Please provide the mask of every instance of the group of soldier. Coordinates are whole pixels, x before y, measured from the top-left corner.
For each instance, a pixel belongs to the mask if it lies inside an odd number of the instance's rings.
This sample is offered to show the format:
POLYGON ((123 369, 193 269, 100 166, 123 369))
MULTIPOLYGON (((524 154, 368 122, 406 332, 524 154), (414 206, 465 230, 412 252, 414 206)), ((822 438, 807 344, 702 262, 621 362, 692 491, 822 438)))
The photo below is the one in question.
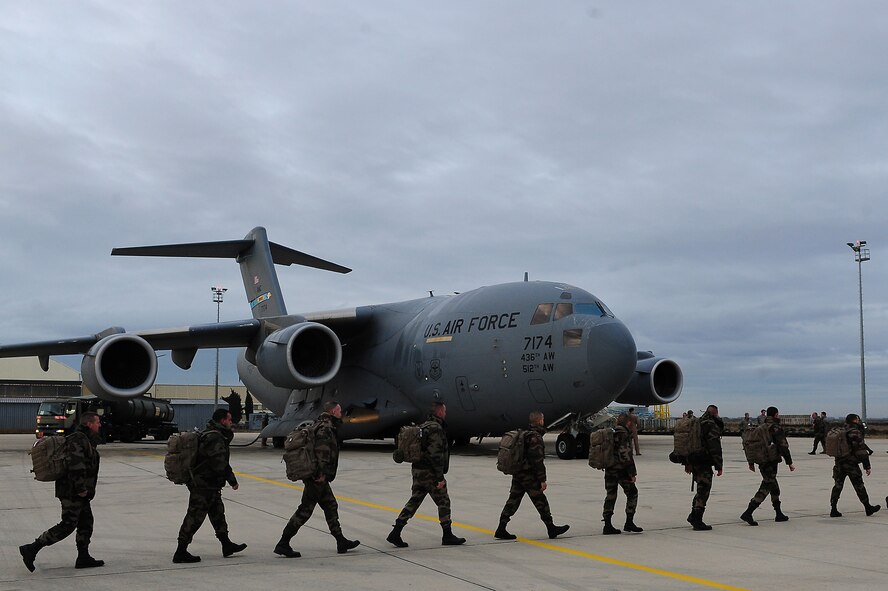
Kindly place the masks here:
MULTIPOLYGON (((99 466, 99 415, 84 412, 76 432, 67 438, 68 473, 55 482, 55 493, 61 504, 61 521, 37 537, 34 542, 19 547, 24 564, 32 573, 38 552, 76 532, 77 557, 75 569, 101 567, 105 562, 94 558, 88 552, 94 521, 90 504, 95 495, 99 466)), ((178 545, 171 560, 175 563, 198 563, 201 558, 188 552, 189 543, 208 516, 225 557, 243 551, 248 545, 230 541, 221 492, 226 484, 237 490, 239 485, 229 462, 230 444, 233 438, 231 413, 224 409, 216 409, 199 439, 196 462, 188 485, 188 508, 178 534, 178 545)), ((344 537, 339 521, 338 504, 330 486, 338 469, 339 451, 338 429, 343 411, 337 402, 328 400, 312 428, 315 433, 314 448, 317 464, 314 476, 305 480, 301 502, 287 523, 272 552, 290 558, 301 556, 289 544, 319 504, 340 554, 357 547, 361 542, 344 537)), ((399 548, 408 547, 401 533, 428 494, 437 506, 443 545, 461 545, 467 540, 452 533, 451 507, 446 478, 449 465, 449 440, 446 430, 446 406, 441 402, 434 402, 428 419, 422 424, 422 457, 412 464, 412 493, 385 540, 399 548)), ((555 525, 546 495, 544 413, 537 411, 530 413, 528 430, 524 431, 524 464, 513 476, 508 498, 502 510, 494 538, 511 541, 517 537, 506 529, 510 519, 516 513, 525 494, 530 498, 552 539, 568 531, 570 525, 555 525)), ((643 531, 634 521, 638 498, 637 474, 633 453, 633 421, 628 412, 618 416, 614 430, 614 463, 604 470, 605 497, 602 515, 605 536, 622 533, 612 522, 619 487, 626 497, 624 532, 639 533, 643 531)), ((687 520, 697 531, 713 529, 703 521, 714 475, 723 475, 721 437, 725 428, 716 405, 710 405, 699 419, 702 452, 684 459, 684 470, 691 475, 697 488, 687 520)), ((880 505, 871 505, 862 478, 860 463, 868 476, 872 470, 859 416, 848 414, 843 431, 852 453, 835 460, 830 517, 841 517, 837 504, 846 478, 850 479, 868 516, 880 510, 880 505)), ((752 514, 769 495, 778 523, 789 519, 781 510, 777 472, 780 461, 795 469, 777 407, 768 407, 762 419, 779 454, 776 460, 758 465, 762 483, 740 518, 751 526, 758 525, 752 514)), ((747 465, 754 472, 755 464, 747 465)))

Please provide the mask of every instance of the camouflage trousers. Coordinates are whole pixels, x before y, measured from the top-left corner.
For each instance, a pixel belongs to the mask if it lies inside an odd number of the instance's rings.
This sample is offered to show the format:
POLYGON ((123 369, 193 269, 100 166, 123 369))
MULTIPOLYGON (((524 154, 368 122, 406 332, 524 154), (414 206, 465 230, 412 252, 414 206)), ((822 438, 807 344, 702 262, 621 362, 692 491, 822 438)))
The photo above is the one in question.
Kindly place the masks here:
POLYGON ((772 504, 776 507, 780 502, 780 489, 777 479, 778 463, 759 464, 759 470, 762 476, 762 481, 757 492, 751 500, 757 507, 770 495, 772 504))
POLYGON ((863 480, 862 472, 860 466, 855 462, 846 462, 836 461, 833 471, 834 484, 831 494, 831 505, 837 504, 844 486, 845 477, 849 478, 859 499, 864 506, 869 506, 869 498, 863 480))
POLYGON ((188 508, 178 535, 178 543, 186 545, 190 544, 195 534, 208 516, 215 531, 216 537, 220 539, 228 535, 228 529, 225 517, 225 511, 220 489, 207 489, 189 488, 189 501, 188 508))
POLYGON ((693 481, 697 490, 692 503, 692 508, 698 508, 705 509, 710 495, 714 474, 711 466, 691 466, 693 481))
POLYGON ((442 526, 447 527, 451 525, 451 504, 446 484, 440 489, 436 488, 438 481, 433 471, 417 469, 412 469, 413 482, 411 491, 412 495, 396 519, 396 524, 405 525, 409 519, 413 517, 426 496, 429 495, 438 507, 439 521, 442 526))
POLYGON ((550 507, 547 499, 541 488, 542 483, 532 477, 517 475, 513 475, 509 496, 501 513, 500 522, 507 523, 510 519, 517 511, 522 501, 525 494, 530 498, 538 512, 542 521, 548 524, 553 522, 550 507))
POLYGON ((638 490, 627 470, 623 469, 606 469, 604 479, 606 494, 603 510, 603 516, 606 517, 613 515, 616 503, 618 490, 618 486, 622 487, 624 493, 627 498, 626 503, 626 513, 627 517, 632 517, 636 511, 638 496, 638 490))
POLYGON ((338 513, 338 503, 333 493, 329 482, 318 483, 311 480, 303 480, 304 489, 301 502, 297 509, 291 517, 288 524, 297 530, 308 521, 316 506, 320 505, 324 513, 329 530, 332 535, 337 536, 342 534, 338 513))
POLYGON ((84 549, 89 546, 94 524, 94 519, 89 499, 60 499, 61 507, 61 522, 44 532, 37 538, 37 542, 45 546, 54 544, 66 538, 76 530, 76 545, 78 549, 84 549))

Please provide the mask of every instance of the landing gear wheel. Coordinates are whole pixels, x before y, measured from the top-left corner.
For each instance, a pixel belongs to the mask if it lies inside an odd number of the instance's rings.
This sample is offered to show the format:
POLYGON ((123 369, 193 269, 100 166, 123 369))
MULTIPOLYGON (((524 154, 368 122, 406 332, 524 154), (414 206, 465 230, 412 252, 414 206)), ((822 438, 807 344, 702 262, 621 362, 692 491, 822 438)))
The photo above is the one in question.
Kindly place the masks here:
POLYGON ((575 457, 577 449, 576 439, 568 433, 561 433, 556 440, 556 454, 560 459, 569 460, 575 457))

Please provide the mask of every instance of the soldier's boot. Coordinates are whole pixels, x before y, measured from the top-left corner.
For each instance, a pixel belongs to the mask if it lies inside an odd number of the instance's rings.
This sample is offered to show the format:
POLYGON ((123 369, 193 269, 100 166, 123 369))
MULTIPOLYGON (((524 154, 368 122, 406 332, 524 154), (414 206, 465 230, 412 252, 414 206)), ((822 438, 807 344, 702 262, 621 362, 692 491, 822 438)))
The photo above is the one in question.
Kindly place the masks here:
POLYGON ((386 541, 390 543, 399 548, 404 548, 408 547, 408 543, 404 542, 401 537, 401 533, 403 529, 406 524, 396 522, 394 525, 392 530, 388 536, 387 535, 386 541))
POLYGON ((443 533, 442 538, 442 545, 460 545, 466 542, 466 538, 457 537, 452 533, 452 529, 450 525, 446 526, 442 526, 443 533))
POLYGON ((93 558, 88 551, 88 546, 78 546, 78 555, 75 564, 75 568, 78 569, 91 568, 104 566, 104 561, 93 558))
POLYGON ((870 516, 875 513, 879 511, 881 507, 880 505, 870 505, 866 504, 865 507, 866 516, 870 516))
POLYGON ((748 506, 745 512, 741 514, 740 518, 751 526, 757 526, 759 523, 755 521, 753 517, 753 513, 760 504, 753 502, 755 501, 750 501, 748 506))
POLYGON ((218 536, 217 536, 222 546, 223 557, 228 557, 234 554, 242 551, 247 548, 247 544, 243 543, 240 544, 232 542, 229 538, 228 533, 218 536))
POLYGON ((347 551, 355 548, 360 545, 360 541, 356 540, 349 540, 341 533, 335 536, 337 544, 337 553, 342 554, 346 553, 347 551))
POLYGON ((634 533, 639 533, 643 532, 643 528, 637 526, 634 522, 634 516, 627 515, 626 521, 623 528, 623 531, 634 533))
MULTIPOLYGON (((495 530, 494 536, 496 539, 507 540, 513 540, 517 538, 517 536, 508 532, 506 528, 508 522, 501 520, 496 531, 495 530)), ((549 525, 547 523, 547 528, 549 525)))
POLYGON ((296 558, 301 557, 301 554, 291 548, 290 543, 291 540, 296 534, 299 529, 288 523, 283 530, 281 538, 274 548, 273 553, 289 558, 296 558))
POLYGON ((817 451, 816 453, 816 449, 815 447, 815 451, 809 452, 808 451, 808 455, 816 455, 817 451))
POLYGON ((188 552, 187 549, 188 544, 179 543, 172 560, 173 563, 193 563, 200 562, 201 560, 200 556, 193 555, 188 552))
POLYGON ((695 515, 696 509, 692 507, 692 511, 691 511, 686 519, 688 523, 693 525, 695 519, 695 515))
POLYGON ((703 515, 705 511, 705 508, 694 508, 692 512, 693 519, 691 522, 694 531, 707 531, 712 530, 712 526, 709 525, 703 522, 703 515))
POLYGON ((562 525, 560 526, 554 525, 554 521, 545 523, 547 530, 548 536, 551 540, 567 532, 571 526, 568 525, 562 525))
POLYGON ((39 551, 44 545, 39 540, 35 540, 33 543, 20 546, 19 548, 22 559, 26 567, 30 572, 34 572, 35 569, 34 562, 39 551))
POLYGON ((602 520, 605 524, 603 528, 603 535, 609 535, 619 534, 622 532, 612 525, 612 515, 606 515, 602 520))
POLYGON ((831 506, 830 517, 842 517, 842 513, 838 511, 837 507, 837 503, 832 503, 831 506))
POLYGON ((775 516, 775 522, 785 522, 789 520, 789 517, 784 514, 781 510, 781 506, 779 502, 774 504, 775 516))

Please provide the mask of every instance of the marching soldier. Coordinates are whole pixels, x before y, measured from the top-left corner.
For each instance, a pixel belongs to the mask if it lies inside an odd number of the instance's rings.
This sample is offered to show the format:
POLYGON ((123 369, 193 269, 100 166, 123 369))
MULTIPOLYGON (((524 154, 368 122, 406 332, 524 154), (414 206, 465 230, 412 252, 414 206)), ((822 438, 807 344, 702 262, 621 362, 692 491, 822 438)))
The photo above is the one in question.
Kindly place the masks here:
POLYGON ((694 530, 712 530, 711 526, 704 523, 702 519, 711 490, 713 475, 713 466, 719 478, 723 473, 723 463, 721 441, 721 435, 724 429, 724 424, 718 414, 718 407, 710 404, 700 418, 700 432, 703 449, 702 453, 686 460, 685 469, 686 473, 691 474, 696 487, 696 492, 692 504, 692 510, 687 519, 692 525, 694 530))
POLYGON ((616 462, 612 467, 606 468, 604 478, 606 493, 603 510, 603 518, 604 524, 603 535, 621 534, 620 530, 612 526, 612 518, 616 502, 618 485, 622 488, 627 498, 626 503, 626 521, 622 531, 639 533, 644 530, 634 524, 634 515, 636 511, 638 495, 636 484, 637 473, 632 452, 631 436, 626 426, 628 416, 624 413, 619 415, 614 432, 614 450, 616 462))
POLYGON ((222 548, 223 557, 228 557, 235 553, 243 551, 248 545, 234 543, 230 540, 221 493, 222 488, 228 483, 234 490, 238 490, 239 486, 229 462, 230 449, 229 445, 233 438, 231 413, 225 409, 220 408, 215 410, 199 440, 195 467, 192 470, 192 479, 187 485, 189 492, 188 508, 178 535, 178 546, 172 559, 173 563, 188 563, 199 562, 201 558, 188 552, 187 548, 208 515, 222 548))
POLYGON ((545 432, 543 412, 534 411, 529 414, 530 428, 524 433, 525 465, 521 471, 513 475, 509 497, 501 513, 499 525, 494 535, 496 539, 513 540, 517 537, 507 531, 506 527, 511 517, 516 513, 525 494, 531 499, 547 529, 549 538, 553 539, 569 530, 569 525, 558 526, 554 524, 549 504, 544 492, 547 488, 546 471, 544 463, 545 449, 543 438, 545 432))
POLYGON ((844 436, 850 447, 850 453, 842 458, 836 457, 833 472, 834 485, 831 494, 831 508, 830 517, 841 517, 842 513, 838 511, 837 504, 843 489, 845 478, 849 478, 859 499, 864 506, 867 517, 881 510, 879 505, 870 505, 868 495, 863 480, 860 465, 862 463, 867 476, 871 475, 870 451, 864 440, 864 435, 859 415, 849 413, 845 419, 844 436))
POLYGON ((314 478, 303 480, 304 488, 301 503, 284 528, 281 539, 274 548, 274 553, 287 557, 299 557, 300 553, 293 550, 290 546, 290 541, 310 517, 316 505, 320 505, 324 513, 329 530, 336 540, 338 553, 342 554, 356 547, 361 543, 357 540, 349 540, 343 535, 338 516, 338 504, 330 486, 336 475, 338 466, 339 450, 337 435, 337 428, 342 422, 342 408, 336 401, 327 401, 323 406, 323 412, 311 427, 315 434, 314 443, 314 451, 318 465, 317 473, 314 478))
POLYGON ((412 495, 396 519, 392 530, 385 540, 399 548, 408 547, 407 543, 402 540, 401 533, 407 522, 415 514, 425 497, 429 495, 438 507, 439 519, 443 532, 441 545, 459 545, 465 543, 465 538, 455 536, 452 532, 451 506, 445 478, 449 465, 449 452, 445 421, 446 407, 442 402, 434 402, 430 416, 421 426, 423 434, 422 445, 422 459, 412 464, 412 495))
POLYGON ((89 554, 88 549, 93 531, 94 518, 91 508, 91 501, 95 496, 100 457, 96 446, 99 440, 100 418, 96 413, 86 412, 81 415, 80 423, 75 432, 67 437, 67 474, 55 481, 55 493, 61 504, 61 522, 41 534, 33 543, 20 546, 20 551, 24 564, 32 573, 35 569, 34 562, 37 554, 43 547, 52 545, 64 539, 76 530, 76 544, 78 555, 74 565, 78 569, 104 566, 104 561, 95 559, 89 554))
MULTIPOLYGON (((762 481, 759 489, 750 501, 746 511, 739 517, 753 527, 759 525, 753 518, 753 511, 770 495, 775 512, 775 522, 786 522, 790 518, 781 512, 780 490, 777 478, 778 465, 781 461, 785 461, 791 471, 795 470, 785 433, 780 425, 779 412, 777 408, 772 406, 767 408, 766 417, 763 424, 767 425, 773 443, 778 453, 776 461, 759 464, 759 470, 762 476, 762 481)), ((750 471, 755 471, 755 464, 749 462, 748 466, 750 471)))

